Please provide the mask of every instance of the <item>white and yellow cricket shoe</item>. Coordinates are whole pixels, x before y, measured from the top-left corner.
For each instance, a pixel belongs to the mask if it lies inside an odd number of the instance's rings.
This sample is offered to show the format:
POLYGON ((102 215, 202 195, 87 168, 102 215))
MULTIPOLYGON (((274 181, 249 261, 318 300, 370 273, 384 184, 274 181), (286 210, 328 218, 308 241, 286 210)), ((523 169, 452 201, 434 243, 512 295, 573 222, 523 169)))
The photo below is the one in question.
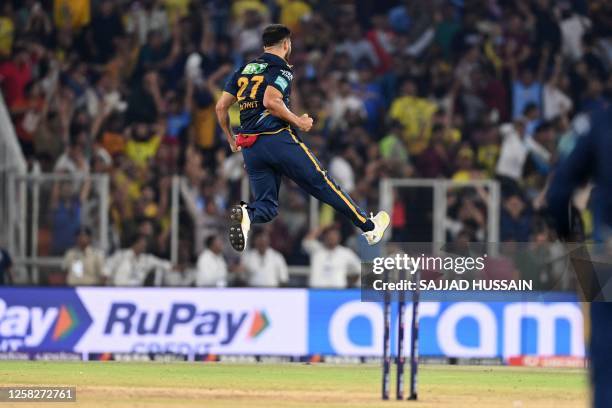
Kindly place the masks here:
POLYGON ((370 231, 365 232, 362 234, 365 238, 370 246, 375 245, 383 238, 384 234, 390 223, 390 218, 389 214, 385 211, 379 211, 374 217, 371 213, 370 219, 374 224, 374 229, 370 231))
POLYGON ((242 204, 233 206, 231 210, 230 217, 231 222, 229 232, 229 237, 231 245, 236 251, 241 252, 247 247, 247 241, 251 223, 250 220, 247 209, 247 204, 243 202, 240 203, 242 204))

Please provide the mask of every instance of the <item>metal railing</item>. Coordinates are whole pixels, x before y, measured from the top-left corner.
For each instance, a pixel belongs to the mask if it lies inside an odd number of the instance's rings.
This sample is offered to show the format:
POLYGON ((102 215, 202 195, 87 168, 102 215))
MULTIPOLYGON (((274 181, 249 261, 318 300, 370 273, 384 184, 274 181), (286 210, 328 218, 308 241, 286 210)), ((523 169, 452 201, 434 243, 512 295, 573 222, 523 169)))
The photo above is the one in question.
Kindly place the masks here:
MULTIPOLYGON (((28 246, 31 250, 14 257, 15 264, 26 271, 26 275, 20 283, 36 284, 40 282, 39 268, 50 268, 57 269, 61 267, 63 258, 61 254, 40 253, 39 239, 41 232, 52 228, 48 221, 50 211, 49 204, 50 192, 56 184, 67 183, 79 185, 85 182, 91 183, 91 194, 81 206, 88 211, 81 215, 81 223, 91 228, 93 233, 94 245, 107 254, 111 248, 109 240, 110 232, 109 214, 110 196, 110 177, 106 174, 91 174, 41 173, 35 165, 32 172, 13 176, 13 183, 18 190, 30 193, 28 217, 19 236, 28 237, 28 246)), ((179 210, 179 191, 180 177, 176 176, 172 179, 170 218, 171 222, 170 245, 170 253, 171 261, 176 263, 178 258, 179 210)), ((11 198, 15 193, 9 193, 9 203, 11 198)), ((13 211, 15 206, 9 206, 13 211)))
MULTIPOLYGON (((41 268, 58 268, 61 264, 63 257, 63 253, 40 249, 46 245, 40 242, 41 236, 50 236, 51 240, 45 239, 47 245, 56 245, 54 234, 49 232, 66 226, 53 225, 55 212, 61 210, 54 208, 57 192, 64 183, 68 186, 68 196, 65 201, 75 202, 80 192, 72 190, 86 183, 91 183, 91 194, 82 201, 79 196, 78 224, 87 226, 92 229, 94 242, 97 247, 106 252, 109 248, 109 213, 110 183, 109 176, 105 174, 91 174, 45 173, 40 172, 39 167, 35 165, 32 172, 28 173, 15 175, 13 181, 17 189, 29 193, 28 208, 28 214, 24 226, 19 235, 28 238, 27 246, 30 250, 14 257, 15 264, 25 270, 26 276, 21 278, 21 283, 36 284, 40 282, 40 276, 39 272, 41 268)), ((10 205, 12 210, 16 210, 17 205, 10 205)))
MULTIPOLYGON (((43 268, 60 268, 62 264, 62 255, 39 252, 39 238, 42 224, 49 218, 44 216, 49 210, 49 191, 58 184, 69 182, 75 185, 81 184, 88 180, 92 185, 91 199, 95 201, 95 215, 89 218, 89 226, 94 227, 95 245, 105 251, 109 250, 109 215, 110 183, 109 176, 104 174, 94 174, 90 175, 61 173, 57 174, 41 173, 35 165, 31 173, 19 174, 11 174, 11 190, 7 197, 9 202, 16 203, 23 199, 16 194, 29 194, 29 206, 8 205, 11 213, 29 214, 24 222, 19 221, 18 226, 28 228, 13 228, 9 238, 9 244, 14 239, 30 240, 19 244, 30 251, 15 256, 15 264, 26 271, 26 276, 21 278, 20 283, 36 284, 40 281, 39 270, 43 268), (95 221, 92 226, 91 219, 95 221)), ((384 209, 392 213, 395 190, 399 188, 431 188, 433 197, 432 204, 432 230, 433 242, 444 243, 446 239, 445 225, 448 209, 447 193, 453 189, 472 188, 480 188, 486 190, 486 206, 487 210, 486 229, 486 242, 499 242, 500 186, 495 180, 484 180, 465 182, 456 182, 449 180, 419 179, 385 179, 380 182, 380 195, 379 209, 384 209)), ((179 219, 181 192, 181 177, 175 176, 172 181, 170 215, 171 222, 170 245, 171 262, 178 262, 179 242, 179 219)), ((310 224, 316 226, 319 218, 319 202, 315 199, 310 197, 310 224)), ((303 279, 308 276, 311 269, 307 266, 291 266, 290 275, 303 279)), ((42 227, 51 228, 51 224, 42 227)), ((248 189, 243 185, 243 192, 248 189)))
MULTIPOLYGON (((24 256, 27 250, 26 245, 27 192, 25 188, 20 188, 15 185, 15 177, 27 173, 27 163, 23 154, 2 95, 0 92, 0 246, 5 246, 11 256, 16 257, 24 256)), ((16 266, 14 272, 14 276, 18 282, 24 278, 24 270, 16 266)))
POLYGON ((384 179, 380 181, 379 202, 380 209, 392 213, 394 196, 394 190, 398 188, 429 188, 433 191, 432 236, 432 241, 437 244, 446 244, 446 221, 448 213, 448 206, 447 193, 453 189, 472 188, 480 188, 485 189, 488 196, 486 202, 487 208, 486 243, 499 243, 499 231, 501 196, 499 182, 490 179, 485 180, 457 181, 442 179, 384 179))

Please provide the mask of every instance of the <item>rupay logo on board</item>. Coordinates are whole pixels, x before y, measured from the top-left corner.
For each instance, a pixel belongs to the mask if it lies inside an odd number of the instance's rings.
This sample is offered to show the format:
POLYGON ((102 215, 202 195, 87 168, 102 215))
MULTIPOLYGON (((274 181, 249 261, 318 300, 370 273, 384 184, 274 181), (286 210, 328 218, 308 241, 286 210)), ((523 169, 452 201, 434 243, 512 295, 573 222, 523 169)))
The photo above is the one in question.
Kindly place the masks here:
POLYGON ((269 317, 264 310, 228 310, 198 309, 195 303, 171 303, 167 309, 154 311, 140 308, 136 303, 126 302, 116 302, 111 305, 103 330, 103 335, 114 336, 118 335, 129 336, 167 338, 177 337, 196 338, 210 345, 217 344, 223 346, 231 344, 237 337, 243 327, 248 327, 245 333, 245 338, 254 339, 261 335, 270 325, 269 317))
POLYGON ((73 290, 42 291, 34 289, 13 289, 9 291, 0 291, 0 351, 6 352, 17 351, 71 351, 74 345, 85 331, 90 324, 91 320, 73 290))
POLYGON ((106 288, 79 288, 77 291, 86 308, 95 318, 92 326, 75 347, 76 352, 114 352, 200 354, 280 354, 297 355, 306 353, 306 291, 297 290, 259 289, 181 288, 123 288, 110 290, 106 288))

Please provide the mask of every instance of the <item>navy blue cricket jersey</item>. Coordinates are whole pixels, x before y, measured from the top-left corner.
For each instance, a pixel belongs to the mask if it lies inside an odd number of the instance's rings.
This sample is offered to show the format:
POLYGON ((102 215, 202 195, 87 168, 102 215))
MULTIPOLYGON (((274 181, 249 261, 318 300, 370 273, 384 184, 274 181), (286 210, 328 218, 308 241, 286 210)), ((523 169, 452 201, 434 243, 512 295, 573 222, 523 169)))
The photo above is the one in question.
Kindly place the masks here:
POLYGON ((265 53, 258 58, 244 65, 229 78, 224 90, 237 98, 240 112, 241 133, 246 134, 274 133, 289 126, 288 123, 270 114, 263 105, 263 101, 265 90, 268 86, 272 86, 282 93, 285 104, 289 107, 290 103, 291 82, 293 78, 293 74, 291 68, 285 60, 275 55, 269 53, 265 53))

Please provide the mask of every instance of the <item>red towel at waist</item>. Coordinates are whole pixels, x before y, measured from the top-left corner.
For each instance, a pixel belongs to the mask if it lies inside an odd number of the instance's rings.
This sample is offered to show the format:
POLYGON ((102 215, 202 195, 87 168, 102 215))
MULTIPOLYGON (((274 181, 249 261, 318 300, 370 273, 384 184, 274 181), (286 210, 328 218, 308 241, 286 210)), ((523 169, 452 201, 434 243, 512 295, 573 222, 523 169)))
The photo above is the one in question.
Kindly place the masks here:
POLYGON ((247 148, 252 146, 257 140, 259 135, 257 134, 252 134, 248 135, 238 134, 236 137, 236 145, 242 148, 247 148))

